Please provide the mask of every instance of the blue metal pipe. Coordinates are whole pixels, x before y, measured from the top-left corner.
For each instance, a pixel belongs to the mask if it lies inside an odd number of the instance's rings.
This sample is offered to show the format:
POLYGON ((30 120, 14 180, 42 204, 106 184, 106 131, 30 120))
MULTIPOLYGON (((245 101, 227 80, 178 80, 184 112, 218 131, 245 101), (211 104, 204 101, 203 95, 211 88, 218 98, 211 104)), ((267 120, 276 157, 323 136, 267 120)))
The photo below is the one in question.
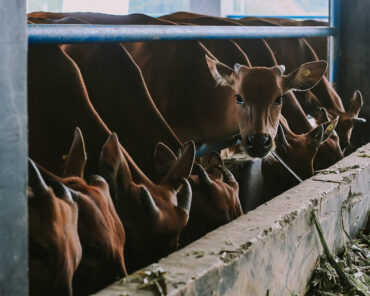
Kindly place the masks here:
MULTIPOLYGON (((339 64, 340 52, 340 38, 339 34, 337 34, 329 38, 329 80, 332 84, 337 82, 339 64)), ((338 33, 340 30, 340 0, 329 0, 329 13, 330 11, 329 20, 329 24, 331 28, 335 28, 338 33)))
POLYGON ((319 36, 334 36, 337 29, 328 27, 298 27, 294 26, 274 27, 268 26, 252 27, 234 26, 236 27, 224 26, 169 26, 135 25, 126 25, 122 26, 114 25, 74 25, 66 24, 62 25, 48 24, 30 24, 28 27, 28 37, 29 43, 52 43, 56 44, 79 43, 112 42, 125 42, 179 40, 227 39, 276 38, 318 37, 319 36))
POLYGON ((239 14, 241 15, 235 14, 231 14, 233 15, 227 15, 227 18, 236 19, 247 17, 251 17, 268 18, 278 18, 297 19, 314 19, 327 20, 329 19, 328 16, 324 15, 247 15, 239 14))

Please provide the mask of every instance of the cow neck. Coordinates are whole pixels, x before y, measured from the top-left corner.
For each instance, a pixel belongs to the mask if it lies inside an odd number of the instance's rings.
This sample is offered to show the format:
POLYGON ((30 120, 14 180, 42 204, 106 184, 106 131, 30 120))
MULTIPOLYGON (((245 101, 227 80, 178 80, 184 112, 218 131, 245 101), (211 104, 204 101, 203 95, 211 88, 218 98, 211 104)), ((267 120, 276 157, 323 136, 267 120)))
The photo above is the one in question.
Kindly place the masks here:
POLYGON ((62 47, 66 52, 78 65, 82 73, 92 104, 109 128, 116 133, 128 152, 138 165, 151 178, 155 177, 154 165, 152 156, 157 142, 162 141, 175 152, 181 147, 181 143, 158 110, 151 97, 144 81, 140 70, 122 44, 96 44, 94 45, 69 45, 62 47), (105 91, 109 89, 109 96, 105 91), (140 141, 136 138, 141 135, 140 141))

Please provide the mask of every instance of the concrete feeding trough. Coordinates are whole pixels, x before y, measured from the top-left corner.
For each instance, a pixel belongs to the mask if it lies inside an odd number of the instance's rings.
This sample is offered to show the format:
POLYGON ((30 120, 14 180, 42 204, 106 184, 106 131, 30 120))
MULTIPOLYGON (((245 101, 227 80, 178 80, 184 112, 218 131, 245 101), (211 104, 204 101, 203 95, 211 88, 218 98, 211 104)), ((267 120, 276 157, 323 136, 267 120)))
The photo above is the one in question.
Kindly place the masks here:
POLYGON ((311 275, 318 257, 323 252, 319 238, 310 218, 311 211, 314 210, 323 230, 326 241, 332 253, 338 251, 347 241, 346 231, 351 237, 356 235, 365 224, 369 214, 370 204, 370 145, 369 143, 327 170, 327 174, 318 174, 232 222, 213 231, 197 241, 144 269, 148 273, 138 272, 113 284, 95 295, 103 296, 142 295, 160 295, 157 289, 162 289, 164 295, 197 295, 202 296, 219 295, 231 295, 276 296, 289 295, 293 292, 302 295, 306 292, 311 275), (139 289, 147 280, 146 276, 153 270, 158 274, 165 272, 166 281, 161 277, 157 279, 157 287, 139 289))

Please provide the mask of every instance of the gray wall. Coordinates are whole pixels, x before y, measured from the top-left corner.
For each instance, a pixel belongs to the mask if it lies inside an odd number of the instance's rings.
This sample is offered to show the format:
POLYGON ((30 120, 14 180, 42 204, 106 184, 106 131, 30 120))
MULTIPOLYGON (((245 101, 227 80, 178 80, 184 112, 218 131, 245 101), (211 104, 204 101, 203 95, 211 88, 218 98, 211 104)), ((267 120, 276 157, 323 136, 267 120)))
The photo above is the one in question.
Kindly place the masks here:
POLYGON ((27 182, 27 139, 26 68, 26 53, 27 49, 26 38, 26 24, 25 17, 26 5, 25 0, 0 0, 0 55, 1 59, 0 66, 0 295, 9 296, 15 295, 19 296, 28 294, 27 263, 27 211, 26 188, 27 182))
POLYGON ((221 14, 221 0, 191 0, 190 5, 190 11, 192 12, 216 16, 220 16, 221 14))
POLYGON ((340 24, 341 30, 341 41, 340 45, 341 51, 341 57, 339 67, 338 91, 344 101, 346 107, 348 108, 348 104, 354 90, 358 89, 362 92, 365 103, 362 112, 359 114, 367 119, 366 125, 356 127, 353 132, 353 140, 358 144, 363 144, 370 141, 370 81, 369 77, 370 61, 370 55, 369 51, 370 41, 370 34, 368 33, 370 28, 370 18, 369 14, 370 8, 370 1, 358 0, 341 0, 341 20, 340 24))

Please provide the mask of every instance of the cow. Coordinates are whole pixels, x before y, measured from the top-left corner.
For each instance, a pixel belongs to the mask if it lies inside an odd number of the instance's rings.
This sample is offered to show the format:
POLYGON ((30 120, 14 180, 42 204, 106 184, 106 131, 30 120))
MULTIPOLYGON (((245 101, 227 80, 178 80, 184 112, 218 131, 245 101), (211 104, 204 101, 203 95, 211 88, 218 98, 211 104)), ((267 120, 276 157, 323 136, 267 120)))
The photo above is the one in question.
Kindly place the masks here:
MULTIPOLYGON (((278 66, 277 62, 268 44, 263 40, 235 40, 235 43, 247 54, 247 58, 254 66, 258 65, 271 67, 278 66)), ((300 134, 305 133, 311 130, 311 126, 297 100, 293 92, 288 92, 283 96, 284 104, 283 102, 282 114, 286 117, 296 133, 300 134)), ((179 12, 160 17, 162 19, 169 20, 174 22, 201 25, 221 25, 223 26, 238 25, 242 24, 221 18, 183 12, 179 12)), ((337 140, 337 135, 333 134, 330 139, 326 140, 320 147, 314 162, 316 169, 321 169, 329 166, 340 160, 343 156, 337 140)), ((231 49, 227 49, 227 45, 226 41, 207 41, 206 46, 213 53, 217 52, 219 54, 218 58, 225 60, 231 60, 227 66, 231 66, 233 62, 229 57, 236 54, 231 49)))
POLYGON ((125 249, 126 267, 129 272, 153 262, 177 248, 178 237, 187 223, 191 200, 191 193, 186 179, 191 172, 195 153, 195 148, 192 142, 184 144, 182 154, 169 170, 160 184, 156 184, 143 173, 123 146, 119 144, 117 136, 113 135, 91 105, 81 74, 77 66, 69 56, 56 45, 46 45, 40 46, 34 45, 29 48, 28 80, 29 100, 29 147, 30 155, 41 165, 56 175, 61 175, 70 140, 70 134, 77 125, 84 134, 89 161, 86 165, 85 174, 97 174, 104 172, 103 176, 108 182, 114 204, 126 230, 127 240, 125 249), (157 214, 151 216, 138 214, 137 207, 157 214), (113 149, 110 155, 110 148, 112 144, 119 147, 119 153, 113 149), (121 211, 130 212, 130 215, 123 217, 121 211), (150 237, 145 237, 146 233, 152 233, 150 237), (39 145, 47 141, 48 145, 39 145), (145 233, 140 233, 141 229, 145 229, 145 233), (117 208, 118 202, 122 208, 117 208), (110 140, 105 144, 108 136, 110 140), (141 201, 138 205, 135 201, 141 201), (105 148, 101 150, 103 144, 105 148))
MULTIPOLYGON (((213 152, 201 158, 201 164, 197 163, 194 166, 193 171, 189 179, 193 194, 193 198, 190 213, 189 222, 183 231, 180 236, 180 244, 182 247, 203 236, 210 231, 215 229, 235 219, 241 215, 242 211, 238 195, 239 191, 239 186, 231 172, 225 166, 219 154, 215 152, 213 152)), ((155 157, 156 168, 159 174, 168 166, 177 159, 177 156, 171 152, 168 148, 160 144, 156 146, 155 157)))
MULTIPOLYGON (((355 94, 351 101, 351 105, 347 111, 345 110, 341 99, 325 76, 311 91, 319 101, 321 106, 327 109, 332 120, 339 115, 339 119, 337 127, 337 132, 340 139, 340 144, 343 151, 351 147, 350 138, 352 130, 355 124, 365 122, 365 120, 358 117, 359 112, 362 106, 360 100, 356 94, 361 93, 356 89, 355 94), (352 112, 354 108, 356 112, 352 112)), ((278 62, 284 64, 288 71, 293 69, 305 62, 319 60, 316 54, 309 43, 304 38, 296 39, 289 38, 287 39, 270 39, 266 41, 272 49, 278 62)), ((275 26, 279 25, 268 20, 251 18, 244 18, 235 21, 247 26, 263 25, 268 26, 275 26)), ((298 98, 300 100, 302 107, 306 106, 304 100, 306 96, 299 95, 298 98)))
POLYGON ((105 179, 98 175, 92 175, 87 177, 85 182, 83 178, 87 157, 84 140, 80 129, 76 127, 73 141, 70 149, 67 155, 65 168, 62 177, 57 176, 40 167, 40 169, 47 181, 51 184, 56 182, 64 185, 70 190, 73 197, 77 202, 79 214, 78 217, 78 232, 82 247, 82 259, 73 279, 73 295, 89 295, 96 292, 117 280, 127 275, 124 258, 125 232, 122 224, 115 210, 109 190, 109 186, 105 179))
POLYGON ((55 295, 66 296, 72 296, 72 279, 80 263, 82 255, 82 248, 77 230, 78 218, 78 206, 71 193, 63 184, 54 182, 52 186, 48 186, 34 162, 29 158, 28 168, 29 170, 29 182, 27 194, 29 223, 28 222, 29 256, 29 290, 31 296, 55 295))

